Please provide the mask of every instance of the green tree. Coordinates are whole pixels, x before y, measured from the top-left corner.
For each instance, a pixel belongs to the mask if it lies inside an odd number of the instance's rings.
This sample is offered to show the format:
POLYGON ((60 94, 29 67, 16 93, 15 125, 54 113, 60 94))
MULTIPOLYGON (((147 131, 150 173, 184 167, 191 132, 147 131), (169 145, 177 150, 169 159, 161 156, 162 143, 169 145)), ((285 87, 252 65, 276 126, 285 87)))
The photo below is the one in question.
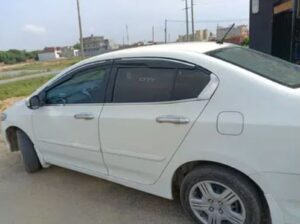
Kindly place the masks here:
POLYGON ((249 46, 250 42, 250 38, 248 37, 247 37, 243 40, 242 45, 245 46, 249 46))
POLYGON ((76 43, 73 47, 75 49, 80 50, 81 46, 80 47, 80 43, 76 43))
POLYGON ((6 64, 13 64, 18 63, 25 62, 29 59, 34 59, 36 60, 38 52, 37 51, 27 52, 25 50, 21 50, 11 49, 12 50, 4 51, 0 51, 0 62, 4 62, 6 64))

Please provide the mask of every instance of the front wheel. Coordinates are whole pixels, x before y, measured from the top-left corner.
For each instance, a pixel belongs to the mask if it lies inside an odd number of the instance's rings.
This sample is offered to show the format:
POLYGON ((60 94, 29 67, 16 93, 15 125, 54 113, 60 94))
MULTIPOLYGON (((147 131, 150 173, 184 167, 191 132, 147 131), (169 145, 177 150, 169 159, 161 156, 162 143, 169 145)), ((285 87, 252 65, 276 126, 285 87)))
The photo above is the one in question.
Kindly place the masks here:
POLYGON ((181 197, 181 202, 186 212, 190 214, 195 221, 200 224, 260 224, 262 219, 262 207, 258 192, 253 184, 246 178, 233 170, 216 166, 206 166, 197 168, 187 174, 182 183, 180 191, 181 197))
POLYGON ((34 148, 34 146, 33 144, 27 135, 23 132, 19 130, 17 132, 17 140, 19 148, 21 152, 24 164, 25 170, 29 173, 33 173, 38 171, 42 169, 39 159, 34 148))

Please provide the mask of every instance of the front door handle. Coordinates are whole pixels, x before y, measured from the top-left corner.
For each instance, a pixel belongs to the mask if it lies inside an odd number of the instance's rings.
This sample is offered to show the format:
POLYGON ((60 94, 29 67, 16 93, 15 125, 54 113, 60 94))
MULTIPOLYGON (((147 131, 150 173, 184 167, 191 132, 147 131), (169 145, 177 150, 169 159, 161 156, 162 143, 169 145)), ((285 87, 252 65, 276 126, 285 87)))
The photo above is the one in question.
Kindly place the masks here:
POLYGON ((156 122, 160 123, 164 123, 181 124, 187 124, 191 121, 188 118, 180 116, 168 115, 164 116, 161 116, 156 118, 156 122))
POLYGON ((88 120, 93 120, 95 118, 93 114, 83 113, 79 114, 75 114, 74 117, 75 119, 88 120))

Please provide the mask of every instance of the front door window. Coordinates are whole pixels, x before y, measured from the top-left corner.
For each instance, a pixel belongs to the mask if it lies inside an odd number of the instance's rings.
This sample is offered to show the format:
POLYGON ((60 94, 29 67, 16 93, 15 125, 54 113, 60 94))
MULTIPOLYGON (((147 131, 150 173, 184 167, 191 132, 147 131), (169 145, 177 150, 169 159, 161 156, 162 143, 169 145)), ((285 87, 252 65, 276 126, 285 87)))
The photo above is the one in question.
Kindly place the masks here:
POLYGON ((46 96, 46 105, 65 104, 63 105, 72 104, 78 104, 99 103, 103 103, 104 99, 105 89, 105 83, 107 72, 106 68, 97 67, 86 70, 81 71, 72 75, 71 78, 47 91, 46 96))

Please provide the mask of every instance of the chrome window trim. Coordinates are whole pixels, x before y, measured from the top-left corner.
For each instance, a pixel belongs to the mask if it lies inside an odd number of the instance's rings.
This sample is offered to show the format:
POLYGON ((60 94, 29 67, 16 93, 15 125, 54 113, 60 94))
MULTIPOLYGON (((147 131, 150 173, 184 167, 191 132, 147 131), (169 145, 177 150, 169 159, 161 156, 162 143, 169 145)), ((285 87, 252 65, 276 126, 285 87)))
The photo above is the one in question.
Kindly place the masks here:
POLYGON ((131 58, 121 58, 118 60, 127 62, 138 60, 136 61, 143 60, 157 60, 162 61, 175 63, 185 65, 195 69, 196 65, 185 61, 183 61, 179 59, 174 59, 155 57, 133 57, 131 58))
POLYGON ((86 107, 89 106, 95 106, 93 107, 97 106, 101 107, 104 106, 105 103, 93 103, 89 104, 48 104, 41 106, 44 107, 69 107, 82 106, 80 107, 84 106, 86 107))
POLYGON ((196 101, 200 101, 200 99, 198 98, 193 98, 191 99, 180 100, 172 101, 166 101, 150 102, 137 102, 121 103, 105 103, 104 106, 106 105, 109 106, 113 106, 130 105, 147 105, 151 106, 160 105, 165 105, 181 103, 186 103, 196 101))
MULTIPOLYGON (((108 102, 110 103, 77 104, 68 104, 64 105, 64 104, 43 105, 43 107, 64 107, 87 106, 103 106, 107 105, 111 106, 124 105, 163 105, 179 103, 185 103, 206 100, 210 100, 213 95, 217 89, 219 85, 219 78, 213 73, 211 73, 210 76, 211 80, 197 98, 192 98, 180 100, 165 101, 151 102, 138 102, 120 103, 108 102)), ((99 61, 86 64, 77 67, 61 75, 61 76, 48 86, 46 86, 43 90, 49 87, 51 88, 51 85, 58 81, 65 76, 78 71, 87 67, 104 64, 112 60, 105 60, 103 61, 99 61)), ((128 61, 132 60, 141 59, 139 60, 150 59, 158 59, 158 58, 148 57, 138 58, 134 57, 136 58, 121 58, 120 60, 128 61)), ((173 62, 180 63, 184 63, 187 65, 192 66, 196 66, 196 65, 186 62, 178 61, 174 59, 169 59, 159 58, 160 60, 170 61, 173 62)))
POLYGON ((200 94, 198 97, 199 100, 207 100, 211 99, 211 98, 215 92, 219 85, 219 79, 215 74, 211 73, 210 77, 211 77, 210 81, 204 89, 200 94))
POLYGON ((52 106, 59 107, 64 107, 85 106, 113 106, 130 105, 134 106, 135 105, 154 105, 152 106, 159 105, 164 105, 182 103, 186 103, 198 101, 210 100, 219 86, 219 79, 215 74, 211 73, 211 79, 210 81, 205 88, 200 94, 197 98, 193 98, 181 100, 168 101, 150 102, 144 102, 116 103, 110 103, 90 104, 68 104, 64 105, 64 104, 44 105, 46 107, 52 106))
POLYGON ((219 79, 215 74, 211 73, 210 75, 211 79, 210 81, 204 89, 197 98, 193 98, 180 100, 168 101, 148 102, 140 102, 120 103, 105 103, 104 106, 107 105, 111 106, 124 105, 164 105, 169 104, 186 103, 190 102, 199 101, 210 100, 214 94, 217 89, 219 85, 219 79))

